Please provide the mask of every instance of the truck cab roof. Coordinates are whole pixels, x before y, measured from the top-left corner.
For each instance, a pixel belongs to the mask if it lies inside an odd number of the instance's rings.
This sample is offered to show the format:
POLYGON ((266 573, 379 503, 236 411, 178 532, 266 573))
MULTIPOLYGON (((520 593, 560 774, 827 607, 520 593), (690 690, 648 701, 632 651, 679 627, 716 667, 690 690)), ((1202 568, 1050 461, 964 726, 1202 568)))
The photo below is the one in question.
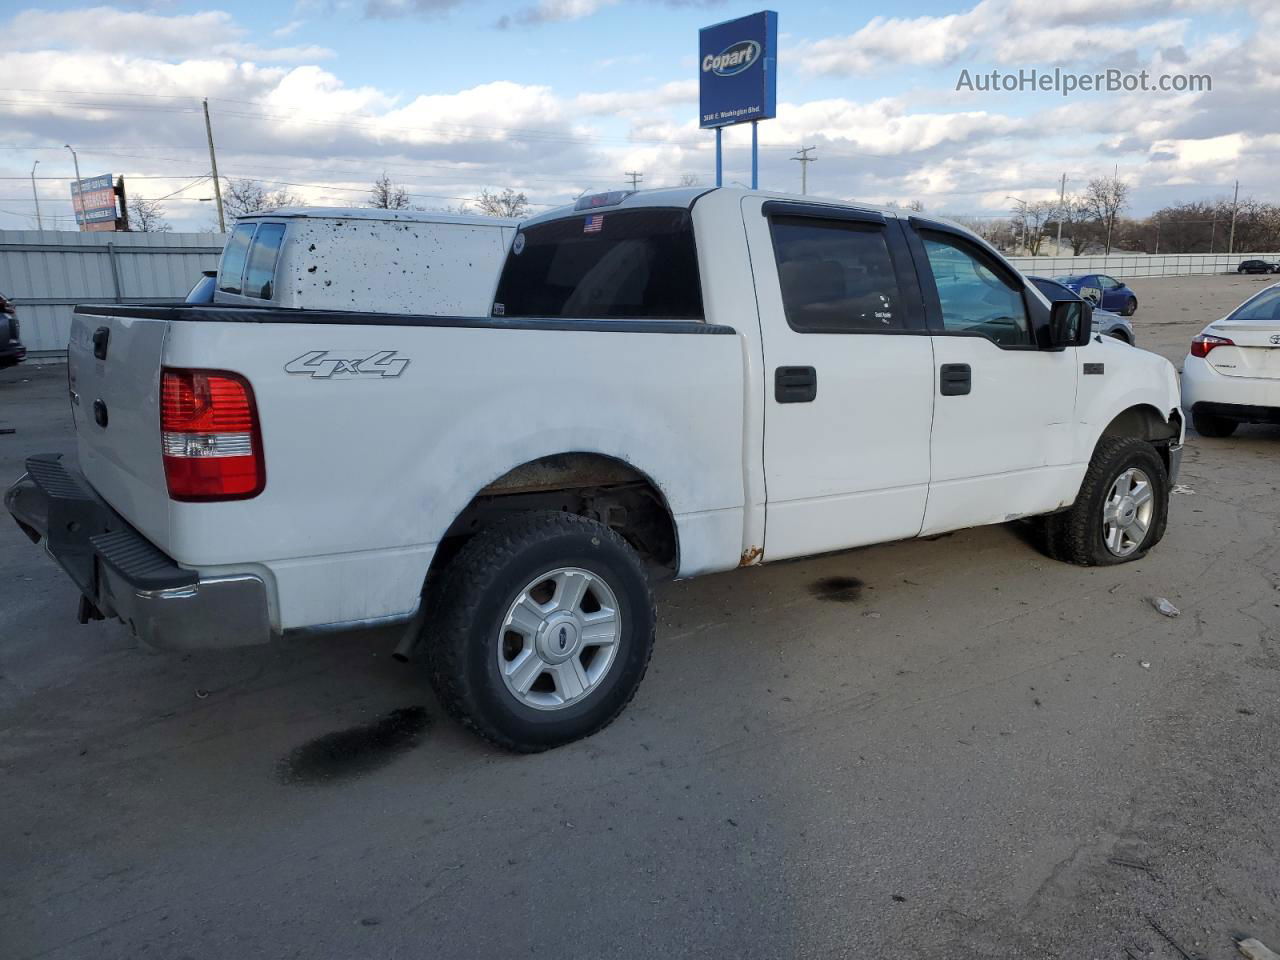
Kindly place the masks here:
POLYGON ((495 226, 515 226, 520 222, 515 219, 493 217, 471 214, 458 214, 435 211, 397 210, 392 209, 357 207, 287 207, 258 211, 240 216, 237 220, 242 221, 266 218, 329 219, 384 221, 442 224, 471 224, 495 226))

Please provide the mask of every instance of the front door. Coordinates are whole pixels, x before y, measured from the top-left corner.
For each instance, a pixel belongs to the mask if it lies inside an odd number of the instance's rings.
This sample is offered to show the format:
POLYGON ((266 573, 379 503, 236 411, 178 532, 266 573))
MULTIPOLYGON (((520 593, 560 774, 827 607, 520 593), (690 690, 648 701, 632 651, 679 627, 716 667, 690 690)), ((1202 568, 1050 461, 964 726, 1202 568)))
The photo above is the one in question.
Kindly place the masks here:
POLYGON ((771 560, 914 536, 920 531, 928 490, 933 357, 915 273, 900 222, 874 213, 748 197, 743 207, 762 332, 765 383, 764 456, 767 506, 764 557, 771 560))
POLYGON ((936 396, 931 443, 931 483, 923 532, 928 534, 1045 512, 1072 502, 1079 482, 1079 469, 1071 466, 1076 380, 1076 349, 1044 350, 1037 347, 1040 338, 1028 304, 1034 294, 1014 270, 972 238, 939 224, 914 223, 911 241, 917 256, 937 368, 932 386, 936 396))

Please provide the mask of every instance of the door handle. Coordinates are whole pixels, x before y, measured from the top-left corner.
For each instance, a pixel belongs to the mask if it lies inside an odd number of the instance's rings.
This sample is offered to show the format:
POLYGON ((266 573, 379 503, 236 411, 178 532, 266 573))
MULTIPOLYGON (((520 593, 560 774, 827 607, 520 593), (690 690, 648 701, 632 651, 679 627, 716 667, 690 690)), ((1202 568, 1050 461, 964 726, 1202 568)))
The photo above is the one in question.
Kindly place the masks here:
POLYGON ((943 364, 940 368, 940 393, 944 396, 958 396, 970 394, 972 385, 972 372, 969 364, 943 364))
POLYGON ((101 360, 106 360, 110 334, 110 329, 107 327, 101 327, 96 330, 92 336, 93 352, 96 359, 101 360))
POLYGON ((775 369, 775 400, 779 403, 801 403, 815 401, 818 386, 815 367, 784 366, 775 369))

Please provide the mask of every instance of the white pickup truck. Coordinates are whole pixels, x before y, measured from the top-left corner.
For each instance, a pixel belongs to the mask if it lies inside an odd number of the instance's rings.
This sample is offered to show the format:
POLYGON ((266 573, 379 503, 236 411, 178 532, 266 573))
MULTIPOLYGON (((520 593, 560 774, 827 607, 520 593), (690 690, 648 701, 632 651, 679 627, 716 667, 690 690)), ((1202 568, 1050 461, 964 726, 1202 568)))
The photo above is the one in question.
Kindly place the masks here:
POLYGON ((239 306, 79 306, 71 335, 68 388, 79 441, 79 473, 52 456, 34 457, 5 502, 25 531, 46 546, 82 590, 81 618, 119 617, 144 641, 173 648, 251 644, 298 631, 400 622, 409 625, 400 655, 419 647, 443 703, 480 734, 510 749, 537 751, 596 732, 625 708, 643 677, 654 640, 653 577, 680 577, 1021 518, 1035 518, 1050 555, 1083 565, 1138 559, 1161 539, 1184 434, 1175 370, 1160 356, 1090 336, 1089 308, 1079 301, 1050 304, 987 244, 953 224, 856 205, 730 189, 601 194, 523 223, 513 239, 487 316, 453 317, 239 306))

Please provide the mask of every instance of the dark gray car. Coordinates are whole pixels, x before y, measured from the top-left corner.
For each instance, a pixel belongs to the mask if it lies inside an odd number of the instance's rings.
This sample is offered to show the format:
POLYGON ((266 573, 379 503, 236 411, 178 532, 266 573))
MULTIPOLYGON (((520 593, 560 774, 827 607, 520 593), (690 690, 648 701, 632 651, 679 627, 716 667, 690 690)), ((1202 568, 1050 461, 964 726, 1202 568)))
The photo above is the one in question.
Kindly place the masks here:
MULTIPOLYGON (((1133 324, 1130 318, 1095 307, 1093 313, 1093 329, 1095 334, 1108 336, 1131 345, 1135 345, 1136 339, 1133 324)), ((1079 295, 1063 284, 1049 278, 1034 276, 1027 277, 1050 302, 1082 299, 1079 295)))
POLYGON ((26 358, 26 349, 19 339, 19 325, 14 304, 0 293, 0 370, 17 364, 26 358))

